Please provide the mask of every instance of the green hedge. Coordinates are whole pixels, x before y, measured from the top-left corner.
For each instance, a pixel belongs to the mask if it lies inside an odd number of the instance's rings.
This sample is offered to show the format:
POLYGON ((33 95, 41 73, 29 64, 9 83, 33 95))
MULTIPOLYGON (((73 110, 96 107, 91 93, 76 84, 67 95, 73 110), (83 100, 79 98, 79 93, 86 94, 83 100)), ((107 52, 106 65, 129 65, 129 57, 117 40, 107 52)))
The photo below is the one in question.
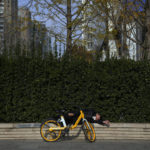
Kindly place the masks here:
POLYGON ((102 114, 105 119, 108 119, 113 122, 150 122, 150 63, 147 61, 139 61, 137 62, 129 60, 116 60, 114 59, 103 62, 97 62, 89 63, 81 59, 68 59, 58 60, 50 56, 44 59, 38 58, 30 59, 32 58, 19 57, 15 59, 7 59, 1 56, 0 59, 0 122, 40 122, 44 119, 50 117, 55 116, 57 109, 64 109, 69 110, 73 109, 75 105, 88 108, 91 107, 102 114))

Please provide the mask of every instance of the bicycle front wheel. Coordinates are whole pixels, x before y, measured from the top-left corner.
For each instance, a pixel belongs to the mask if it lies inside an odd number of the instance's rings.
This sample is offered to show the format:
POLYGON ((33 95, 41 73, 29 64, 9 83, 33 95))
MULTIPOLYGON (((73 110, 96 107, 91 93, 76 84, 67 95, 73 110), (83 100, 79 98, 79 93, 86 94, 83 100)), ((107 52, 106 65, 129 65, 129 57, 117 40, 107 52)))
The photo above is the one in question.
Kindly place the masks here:
POLYGON ((87 121, 84 121, 83 125, 83 129, 86 139, 90 142, 94 142, 96 139, 95 131, 91 123, 87 121))
POLYGON ((49 131, 50 126, 51 127, 56 127, 54 128, 61 127, 59 123, 54 120, 48 120, 44 122, 41 124, 40 130, 41 136, 43 139, 44 140, 47 142, 51 142, 56 141, 60 138, 61 134, 61 130, 59 130, 49 131))

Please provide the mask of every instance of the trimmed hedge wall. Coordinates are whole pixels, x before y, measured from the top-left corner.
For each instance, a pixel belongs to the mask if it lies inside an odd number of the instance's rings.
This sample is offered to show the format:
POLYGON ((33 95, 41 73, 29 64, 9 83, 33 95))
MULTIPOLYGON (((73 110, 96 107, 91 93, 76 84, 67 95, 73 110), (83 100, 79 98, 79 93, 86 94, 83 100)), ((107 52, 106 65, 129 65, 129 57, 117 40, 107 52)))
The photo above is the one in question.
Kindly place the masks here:
POLYGON ((137 62, 129 60, 116 60, 114 59, 103 62, 97 62, 89 63, 81 59, 64 59, 60 61, 50 56, 44 59, 36 58, 33 59, 22 57, 14 59, 7 59, 3 57, 0 57, 0 122, 40 122, 44 119, 50 117, 55 116, 57 109, 65 109, 69 111, 74 108, 73 104, 75 105, 94 108, 98 112, 100 112, 105 119, 108 119, 113 122, 150 122, 150 63, 147 61, 139 61, 137 62))

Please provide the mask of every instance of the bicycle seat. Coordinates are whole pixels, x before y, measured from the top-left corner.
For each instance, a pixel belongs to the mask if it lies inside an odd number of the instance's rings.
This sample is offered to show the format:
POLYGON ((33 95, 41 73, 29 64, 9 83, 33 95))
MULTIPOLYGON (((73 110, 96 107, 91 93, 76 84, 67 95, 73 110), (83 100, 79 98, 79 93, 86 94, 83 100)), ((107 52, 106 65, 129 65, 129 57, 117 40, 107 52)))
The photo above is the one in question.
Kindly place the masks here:
POLYGON ((67 110, 61 109, 63 110, 59 110, 55 111, 60 114, 58 115, 64 115, 66 111, 67 110))

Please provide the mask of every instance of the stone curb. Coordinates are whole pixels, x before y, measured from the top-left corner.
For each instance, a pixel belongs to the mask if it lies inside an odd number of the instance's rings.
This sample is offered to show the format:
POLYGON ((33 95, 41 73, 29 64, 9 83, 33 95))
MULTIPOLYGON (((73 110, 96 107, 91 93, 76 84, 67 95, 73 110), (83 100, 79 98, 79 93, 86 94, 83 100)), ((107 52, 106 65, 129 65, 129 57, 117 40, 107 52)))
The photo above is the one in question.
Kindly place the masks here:
MULTIPOLYGON (((140 140, 150 140, 150 124, 146 123, 111 123, 111 124, 110 128, 105 127, 98 124, 94 124, 96 135, 97 140, 140 140)), ((0 123, 0 139, 41 139, 40 132, 40 123, 0 123)), ((80 127, 82 126, 78 126, 76 129, 69 132, 69 137, 75 137, 72 139, 84 139, 84 135, 83 132, 80 127)))

